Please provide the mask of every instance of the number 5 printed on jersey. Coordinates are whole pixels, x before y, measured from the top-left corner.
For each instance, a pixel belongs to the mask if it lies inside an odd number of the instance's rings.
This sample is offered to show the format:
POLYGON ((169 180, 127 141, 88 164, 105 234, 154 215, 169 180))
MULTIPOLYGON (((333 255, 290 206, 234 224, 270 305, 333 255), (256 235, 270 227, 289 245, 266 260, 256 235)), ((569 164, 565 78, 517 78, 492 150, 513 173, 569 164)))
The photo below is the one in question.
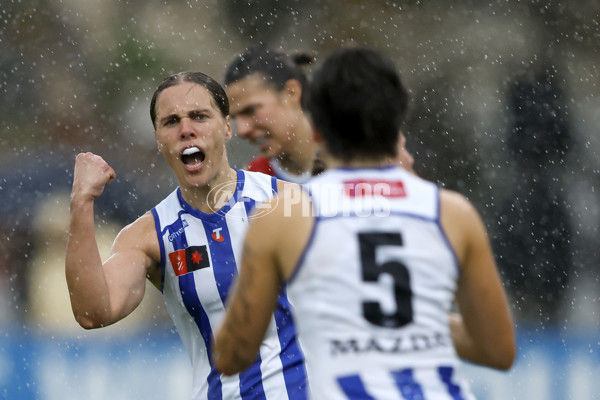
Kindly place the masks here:
POLYGON ((401 233, 375 232, 359 233, 358 238, 360 247, 362 278, 364 282, 377 282, 381 274, 388 274, 394 279, 394 297, 396 305, 396 311, 390 314, 383 313, 380 303, 375 301, 363 301, 363 314, 366 320, 375 325, 384 327, 395 328, 403 326, 411 322, 413 318, 412 297, 409 272, 406 266, 398 260, 388 261, 382 264, 378 265, 376 261, 376 250, 378 246, 403 246, 401 233))

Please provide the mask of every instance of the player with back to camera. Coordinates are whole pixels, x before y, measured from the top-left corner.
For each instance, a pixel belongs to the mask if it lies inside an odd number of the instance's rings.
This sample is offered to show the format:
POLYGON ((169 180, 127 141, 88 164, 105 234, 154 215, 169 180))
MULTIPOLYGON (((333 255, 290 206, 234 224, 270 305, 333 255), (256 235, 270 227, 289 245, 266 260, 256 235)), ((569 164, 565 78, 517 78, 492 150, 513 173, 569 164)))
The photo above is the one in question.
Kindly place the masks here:
POLYGON ((291 182, 302 183, 310 178, 312 167, 319 147, 313 140, 310 124, 303 110, 301 101, 303 88, 306 82, 306 77, 303 67, 313 61, 312 55, 300 52, 289 55, 281 51, 262 46, 254 46, 237 55, 230 63, 225 72, 224 83, 231 107, 231 117, 239 136, 249 141, 258 148, 261 154, 247 165, 248 170, 266 173, 291 182))
POLYGON ((247 228, 248 215, 256 203, 268 200, 286 184, 264 174, 231 169, 224 146, 232 134, 229 117, 229 105, 224 89, 215 80, 199 71, 170 75, 156 89, 151 102, 150 111, 158 147, 176 177, 179 186, 154 208, 121 230, 114 242, 110 257, 103 263, 99 255, 94 230, 94 200, 102 194, 105 186, 115 179, 115 171, 98 155, 83 153, 76 157, 71 198, 71 220, 66 256, 66 274, 73 312, 80 325, 87 329, 98 328, 115 323, 130 314, 140 303, 144 294, 146 277, 163 293, 166 305, 190 357, 192 365, 192 399, 306 399, 306 381, 305 370, 286 296, 282 292, 269 318, 270 322, 259 350, 245 371, 233 376, 224 376, 215 369, 210 357, 212 334, 223 318, 225 299, 235 276, 244 233, 247 228), (210 195, 213 189, 218 191, 215 196, 210 195))
POLYGON ((254 358, 282 284, 286 282, 306 362, 311 397, 315 399, 473 399, 473 395, 459 375, 460 357, 481 365, 504 370, 511 368, 516 352, 512 320, 483 222, 470 202, 460 194, 440 188, 389 162, 397 157, 398 134, 406 113, 407 93, 391 60, 375 50, 358 47, 337 50, 318 67, 307 89, 306 105, 328 169, 305 185, 281 194, 271 213, 252 220, 246 236, 240 275, 229 299, 225 321, 215 336, 214 358, 217 368, 228 375, 244 369, 254 358), (455 300, 460 314, 451 312, 455 300))

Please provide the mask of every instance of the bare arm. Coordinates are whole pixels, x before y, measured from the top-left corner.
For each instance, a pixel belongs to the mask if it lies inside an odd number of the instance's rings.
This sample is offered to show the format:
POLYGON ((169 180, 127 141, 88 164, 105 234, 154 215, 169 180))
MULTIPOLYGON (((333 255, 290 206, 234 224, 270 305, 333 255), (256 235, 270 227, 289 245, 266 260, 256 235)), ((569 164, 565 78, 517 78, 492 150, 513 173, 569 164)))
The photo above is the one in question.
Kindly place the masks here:
POLYGON ((139 304, 144 294, 146 276, 156 264, 151 256, 153 224, 151 215, 147 214, 134 223, 123 229, 115 241, 109 258, 103 266, 95 237, 94 216, 94 200, 101 195, 105 186, 115 178, 114 170, 100 157, 89 153, 77 155, 75 166, 73 187, 71 197, 71 220, 66 252, 65 270, 72 308, 75 318, 82 327, 89 329, 110 325, 132 312, 139 304))
POLYGON ((509 369, 514 361, 516 353, 514 329, 507 301, 496 266, 485 227, 474 207, 461 195, 447 191, 442 191, 442 223, 457 254, 461 267, 461 273, 456 294, 460 315, 454 314, 450 315, 450 326, 454 343, 460 357, 475 363, 499 369, 509 369))
POLYGON ((277 302, 282 283, 290 276, 310 235, 313 221, 302 208, 307 209, 307 200, 297 187, 290 186, 295 192, 284 194, 277 200, 270 203, 274 210, 267 215, 251 220, 245 240, 239 277, 228 299, 226 316, 222 325, 215 335, 214 351, 213 355, 217 369, 228 375, 239 373, 251 365, 255 360, 277 302))
POLYGON ((275 308, 281 280, 270 251, 263 242, 271 239, 260 239, 260 234, 264 231, 255 225, 248 230, 249 236, 244 245, 241 270, 229 300, 225 320, 215 336, 214 359, 216 367, 226 375, 230 375, 241 372, 252 364, 256 357, 270 320, 271 314, 275 308))

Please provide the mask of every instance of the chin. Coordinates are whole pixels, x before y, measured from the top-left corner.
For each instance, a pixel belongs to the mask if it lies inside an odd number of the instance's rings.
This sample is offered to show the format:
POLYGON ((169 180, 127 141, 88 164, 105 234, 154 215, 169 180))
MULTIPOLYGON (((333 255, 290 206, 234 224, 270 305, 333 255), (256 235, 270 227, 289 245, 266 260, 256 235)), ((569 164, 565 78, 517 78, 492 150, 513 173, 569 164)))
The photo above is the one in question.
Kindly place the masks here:
POLYGON ((210 178, 203 171, 195 174, 191 174, 188 172, 183 176, 179 182, 181 186, 192 188, 196 188, 206 186, 210 182, 210 178))
POLYGON ((279 152, 275 151, 272 148, 265 151, 261 151, 261 155, 266 158, 269 159, 271 159, 277 157, 279 154, 279 152))

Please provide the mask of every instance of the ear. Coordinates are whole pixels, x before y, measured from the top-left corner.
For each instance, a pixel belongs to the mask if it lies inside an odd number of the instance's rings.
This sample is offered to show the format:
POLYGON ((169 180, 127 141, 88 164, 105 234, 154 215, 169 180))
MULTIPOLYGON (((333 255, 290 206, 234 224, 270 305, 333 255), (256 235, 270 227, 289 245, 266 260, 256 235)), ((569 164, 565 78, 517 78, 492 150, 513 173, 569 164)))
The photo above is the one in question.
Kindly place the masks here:
POLYGON ((319 130, 315 127, 313 123, 311 121, 312 134, 312 138, 315 143, 317 143, 321 144, 323 141, 322 135, 319 130))
POLYGON ((230 140, 232 138, 233 134, 231 124, 230 117, 228 114, 226 117, 226 127, 227 129, 225 133, 225 140, 226 142, 230 140))
POLYGON ((299 107, 301 106, 302 88, 300 82, 295 79, 290 79, 284 84, 283 92, 291 103, 299 107))

